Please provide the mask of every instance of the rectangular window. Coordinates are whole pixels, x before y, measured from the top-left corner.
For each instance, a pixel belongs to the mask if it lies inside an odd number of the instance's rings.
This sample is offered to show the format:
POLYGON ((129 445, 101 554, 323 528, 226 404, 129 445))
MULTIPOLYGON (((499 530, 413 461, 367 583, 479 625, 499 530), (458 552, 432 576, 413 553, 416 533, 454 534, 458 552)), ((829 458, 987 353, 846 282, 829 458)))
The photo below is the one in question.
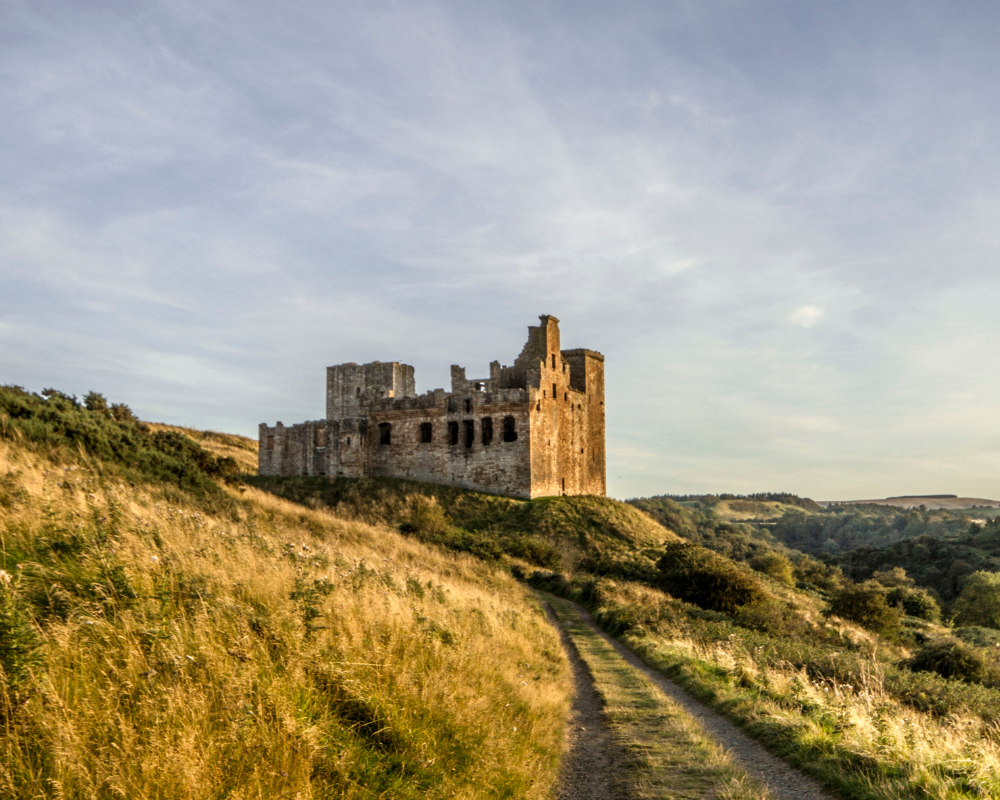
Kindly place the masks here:
POLYGON ((472 413, 472 401, 470 397, 465 400, 465 413, 472 413))
POLYGON ((551 357, 552 361, 552 369, 555 370, 556 368, 556 355, 552 353, 551 357))
POLYGON ((454 396, 448 396, 447 409, 449 413, 456 413, 458 410, 458 398, 454 396))
POLYGON ((504 418, 503 425, 503 442, 513 442, 517 440, 516 422, 514 416, 508 416, 504 418))
POLYGON ((387 446, 391 444, 391 424, 384 422, 379 424, 380 445, 387 446))
POLYGON ((490 445, 493 437, 493 427, 492 418, 488 417, 482 419, 481 428, 482 443, 485 447, 490 445))
POLYGON ((425 422, 420 424, 420 440, 422 444, 432 443, 432 435, 433 427, 431 422, 425 422))
POLYGON ((472 448, 474 443, 475 433, 475 424, 474 420, 464 420, 465 436, 465 448, 472 448))
POLYGON ((552 385, 552 391, 553 399, 557 401, 557 386, 554 382, 552 385))
POLYGON ((451 445, 457 445, 459 441, 459 426, 457 421, 448 421, 449 443, 451 445))
POLYGON ((327 440, 327 430, 325 426, 315 428, 315 447, 322 448, 326 446, 327 440))

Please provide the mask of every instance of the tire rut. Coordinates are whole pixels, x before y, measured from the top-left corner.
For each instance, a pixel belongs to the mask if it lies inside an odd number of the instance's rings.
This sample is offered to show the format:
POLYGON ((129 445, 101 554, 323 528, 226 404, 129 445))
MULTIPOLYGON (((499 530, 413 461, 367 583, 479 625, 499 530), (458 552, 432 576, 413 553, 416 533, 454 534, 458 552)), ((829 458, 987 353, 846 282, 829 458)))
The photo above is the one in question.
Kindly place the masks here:
POLYGON ((549 620, 559 633, 562 644, 571 664, 574 687, 570 729, 568 733, 569 749, 561 774, 557 800, 627 800, 628 796, 618 778, 623 754, 615 742, 603 716, 603 702, 596 689, 590 672, 569 635, 558 621, 548 603, 544 603, 544 609, 549 620))

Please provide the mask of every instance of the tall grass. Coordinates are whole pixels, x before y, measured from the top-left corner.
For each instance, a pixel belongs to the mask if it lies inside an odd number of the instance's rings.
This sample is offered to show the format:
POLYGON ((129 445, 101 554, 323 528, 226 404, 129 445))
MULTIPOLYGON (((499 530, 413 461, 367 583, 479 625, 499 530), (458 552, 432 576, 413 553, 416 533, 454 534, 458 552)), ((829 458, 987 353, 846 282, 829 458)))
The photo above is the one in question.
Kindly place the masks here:
POLYGON ((588 603, 603 626, 615 633, 646 661, 711 706, 716 707, 780 755, 848 798, 860 800, 895 800, 902 798, 979 798, 1000 796, 1000 692, 925 673, 915 674, 896 665, 902 651, 845 622, 830 623, 840 631, 799 632, 789 636, 737 626, 725 616, 686 605, 657 590, 634 583, 601 580, 562 584, 562 592, 588 603), (830 633, 839 638, 839 645, 821 640, 830 633))
POLYGON ((533 599, 508 576, 475 559, 430 548, 389 529, 341 519, 326 511, 303 508, 255 489, 217 487, 227 500, 215 511, 174 483, 145 482, 137 473, 60 446, 54 457, 38 443, 31 447, 0 440, 0 567, 10 579, 0 579, 0 623, 20 633, 16 649, 5 636, 0 668, 0 796, 99 798, 414 798, 545 797, 554 784, 561 756, 571 682, 558 640, 533 599))

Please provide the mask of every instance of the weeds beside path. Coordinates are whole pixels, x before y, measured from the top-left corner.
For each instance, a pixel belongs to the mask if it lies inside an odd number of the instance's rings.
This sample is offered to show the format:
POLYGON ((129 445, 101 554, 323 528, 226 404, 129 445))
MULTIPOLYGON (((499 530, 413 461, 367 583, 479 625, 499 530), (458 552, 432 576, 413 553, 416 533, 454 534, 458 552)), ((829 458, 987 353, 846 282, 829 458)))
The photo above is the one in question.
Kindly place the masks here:
MULTIPOLYGON (((726 720, 688 696, 680 688, 642 663, 630 650, 604 633, 581 606, 566 600, 547 595, 545 597, 593 679, 593 686, 603 701, 605 719, 620 750, 620 784, 628 796, 639 798, 668 797, 678 799, 716 797, 732 800, 832 800, 830 796, 813 780, 776 758, 726 720)), ((572 767, 564 775, 564 782, 580 781, 572 767)), ((582 798, 588 795, 567 794, 564 788, 562 798, 582 798)), ((594 780, 606 780, 599 773, 594 780)))

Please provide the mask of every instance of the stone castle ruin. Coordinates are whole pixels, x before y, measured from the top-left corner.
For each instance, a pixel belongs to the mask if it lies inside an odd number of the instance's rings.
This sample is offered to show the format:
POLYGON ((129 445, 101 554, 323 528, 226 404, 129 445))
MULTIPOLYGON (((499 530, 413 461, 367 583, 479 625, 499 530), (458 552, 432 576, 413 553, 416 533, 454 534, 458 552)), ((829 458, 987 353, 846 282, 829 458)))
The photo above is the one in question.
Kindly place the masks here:
POLYGON ((540 316, 540 325, 529 327, 529 339, 512 367, 491 362, 489 379, 467 379, 464 367, 451 366, 451 392, 440 389, 417 395, 413 367, 396 362, 348 363, 327 368, 326 419, 289 426, 259 426, 259 475, 281 475, 407 478, 522 498, 556 495, 606 495, 605 452, 604 356, 588 349, 560 350, 559 320, 551 316, 540 316))

